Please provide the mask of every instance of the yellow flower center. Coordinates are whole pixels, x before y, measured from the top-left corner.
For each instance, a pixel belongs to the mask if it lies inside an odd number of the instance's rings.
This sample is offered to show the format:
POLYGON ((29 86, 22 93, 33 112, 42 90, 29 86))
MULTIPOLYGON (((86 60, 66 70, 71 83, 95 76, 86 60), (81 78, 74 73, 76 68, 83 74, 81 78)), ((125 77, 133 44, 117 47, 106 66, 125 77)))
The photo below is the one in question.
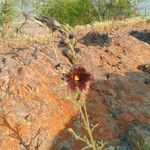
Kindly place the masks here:
POLYGON ((75 75, 74 78, 75 81, 79 81, 79 76, 77 75, 75 75))

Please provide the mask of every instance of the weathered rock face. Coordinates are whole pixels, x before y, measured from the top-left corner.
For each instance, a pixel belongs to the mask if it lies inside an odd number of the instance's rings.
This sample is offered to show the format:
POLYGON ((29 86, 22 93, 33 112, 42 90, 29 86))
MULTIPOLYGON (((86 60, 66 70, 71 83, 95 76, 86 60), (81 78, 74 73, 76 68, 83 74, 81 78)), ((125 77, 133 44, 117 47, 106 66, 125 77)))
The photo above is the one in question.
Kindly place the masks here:
MULTIPOLYGON (((75 131, 80 132, 82 129, 80 119, 76 110, 73 105, 66 99, 67 91, 59 73, 54 67, 57 63, 53 50, 51 45, 40 45, 36 44, 28 49, 12 49, 8 52, 0 54, 0 79, 1 119, 0 117, 1 125, 0 130, 1 134, 0 139, 0 150, 32 149, 37 149, 44 150, 49 149, 53 150, 62 149, 80 149, 80 144, 75 142, 66 131, 68 127, 72 127, 75 131)), ((84 95, 86 102, 91 123, 93 124, 100 123, 94 134, 96 138, 101 138, 112 143, 112 144, 120 146, 130 146, 127 148, 131 149, 135 146, 132 142, 132 137, 138 136, 139 132, 150 134, 150 76, 149 72, 139 69, 139 66, 146 64, 150 64, 150 46, 122 32, 115 32, 110 35, 108 34, 108 42, 103 44, 103 46, 96 42, 100 40, 94 40, 94 45, 91 41, 87 46, 83 40, 88 38, 79 39, 78 48, 80 48, 78 55, 79 62, 87 68, 87 70, 93 74, 95 82, 84 95), (135 134, 132 136, 133 130, 135 134)), ((62 62, 69 65, 69 61, 61 55, 59 50, 59 56, 62 62)), ((87 36, 85 32, 80 37, 87 36)))
POLYGON ((46 34, 47 30, 46 32, 46 28, 44 28, 44 26, 41 22, 37 21, 33 18, 31 19, 27 19, 26 21, 24 20, 25 21, 20 21, 20 23, 18 23, 16 31, 17 29, 19 33, 20 32, 23 34, 27 34, 33 36, 38 36, 42 37, 41 36, 46 34))
MULTIPOLYGON (((60 76, 53 67, 51 62, 49 58, 42 52, 37 52, 37 58, 34 58, 35 48, 22 50, 16 53, 9 54, 5 54, 1 57, 1 86, 0 84, 1 90, 1 112, 5 114, 9 113, 6 118, 8 117, 8 121, 13 128, 18 124, 22 125, 21 133, 23 140, 27 145, 31 142, 30 147, 33 150, 36 146, 37 142, 42 143, 39 149, 49 149, 50 142, 60 131, 64 129, 64 125, 74 116, 74 111, 69 111, 72 109, 72 105, 63 100, 59 99, 52 93, 52 89, 58 84, 61 84, 60 76), (10 116, 13 119, 9 119, 10 116), (47 143, 45 146, 45 142, 47 143)), ((9 132, 8 134, 12 134, 13 130, 12 132, 7 126, 4 131, 2 129, 1 134, 2 134, 1 139, 3 139, 1 145, 1 149, 10 149, 11 146, 13 150, 14 149, 22 149, 19 145, 19 141, 17 139, 7 136, 5 132, 9 132)))

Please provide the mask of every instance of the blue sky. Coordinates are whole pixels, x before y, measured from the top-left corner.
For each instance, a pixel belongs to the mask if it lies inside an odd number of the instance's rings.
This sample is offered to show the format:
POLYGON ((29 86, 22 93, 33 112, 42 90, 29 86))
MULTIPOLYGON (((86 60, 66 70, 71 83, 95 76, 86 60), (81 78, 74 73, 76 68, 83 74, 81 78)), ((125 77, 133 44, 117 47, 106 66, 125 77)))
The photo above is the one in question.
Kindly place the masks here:
POLYGON ((144 2, 143 2, 139 5, 139 9, 142 11, 145 11, 145 8, 150 14, 150 0, 144 0, 144 2))
POLYGON ((141 3, 139 7, 143 9, 149 9, 150 11, 150 0, 143 0, 145 1, 141 3))

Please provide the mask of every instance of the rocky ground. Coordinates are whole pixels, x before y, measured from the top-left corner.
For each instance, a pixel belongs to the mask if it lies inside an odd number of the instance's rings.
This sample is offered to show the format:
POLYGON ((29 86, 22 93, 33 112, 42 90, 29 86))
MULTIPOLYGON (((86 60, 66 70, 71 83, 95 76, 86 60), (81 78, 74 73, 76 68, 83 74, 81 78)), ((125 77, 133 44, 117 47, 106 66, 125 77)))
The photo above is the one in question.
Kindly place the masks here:
MULTIPOLYGON (((99 126, 95 129, 94 134, 95 138, 99 138, 109 142, 112 145, 116 146, 116 149, 139 150, 144 150, 142 145, 150 136, 150 44, 150 27, 148 24, 147 27, 143 27, 124 29, 110 32, 106 32, 99 30, 86 30, 78 28, 74 32, 78 40, 77 48, 80 50, 77 55, 79 61, 94 77, 94 84, 83 94, 85 99, 91 124, 99 123, 99 126)), ((53 43, 45 44, 34 43, 30 46, 19 48, 8 47, 6 51, 2 51, 0 55, 0 113, 0 150, 22 150, 26 149, 35 150, 77 150, 81 149, 82 143, 76 142, 66 130, 70 127, 80 134, 82 130, 82 123, 76 109, 68 99, 68 92, 64 83, 61 79, 60 73, 54 68, 57 63, 53 49, 53 43)), ((62 56, 60 49, 65 47, 59 45, 58 51, 60 60, 67 66, 69 63, 68 59, 62 56)), ((59 38, 54 42, 57 47, 59 38)), ((43 34, 42 30, 39 34, 43 34)))

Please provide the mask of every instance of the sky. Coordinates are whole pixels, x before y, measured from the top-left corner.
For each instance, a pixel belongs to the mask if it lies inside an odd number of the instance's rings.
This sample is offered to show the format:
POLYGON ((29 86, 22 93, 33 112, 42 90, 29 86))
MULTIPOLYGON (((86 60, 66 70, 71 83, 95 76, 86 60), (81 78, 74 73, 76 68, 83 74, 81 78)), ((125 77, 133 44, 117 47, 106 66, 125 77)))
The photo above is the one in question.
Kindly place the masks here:
POLYGON ((143 0, 145 1, 141 3, 139 7, 143 9, 149 9, 150 11, 150 0, 143 0))
POLYGON ((144 0, 143 2, 139 4, 139 8, 142 13, 146 12, 145 11, 146 9, 147 12, 147 14, 148 12, 150 16, 150 0, 144 0))

